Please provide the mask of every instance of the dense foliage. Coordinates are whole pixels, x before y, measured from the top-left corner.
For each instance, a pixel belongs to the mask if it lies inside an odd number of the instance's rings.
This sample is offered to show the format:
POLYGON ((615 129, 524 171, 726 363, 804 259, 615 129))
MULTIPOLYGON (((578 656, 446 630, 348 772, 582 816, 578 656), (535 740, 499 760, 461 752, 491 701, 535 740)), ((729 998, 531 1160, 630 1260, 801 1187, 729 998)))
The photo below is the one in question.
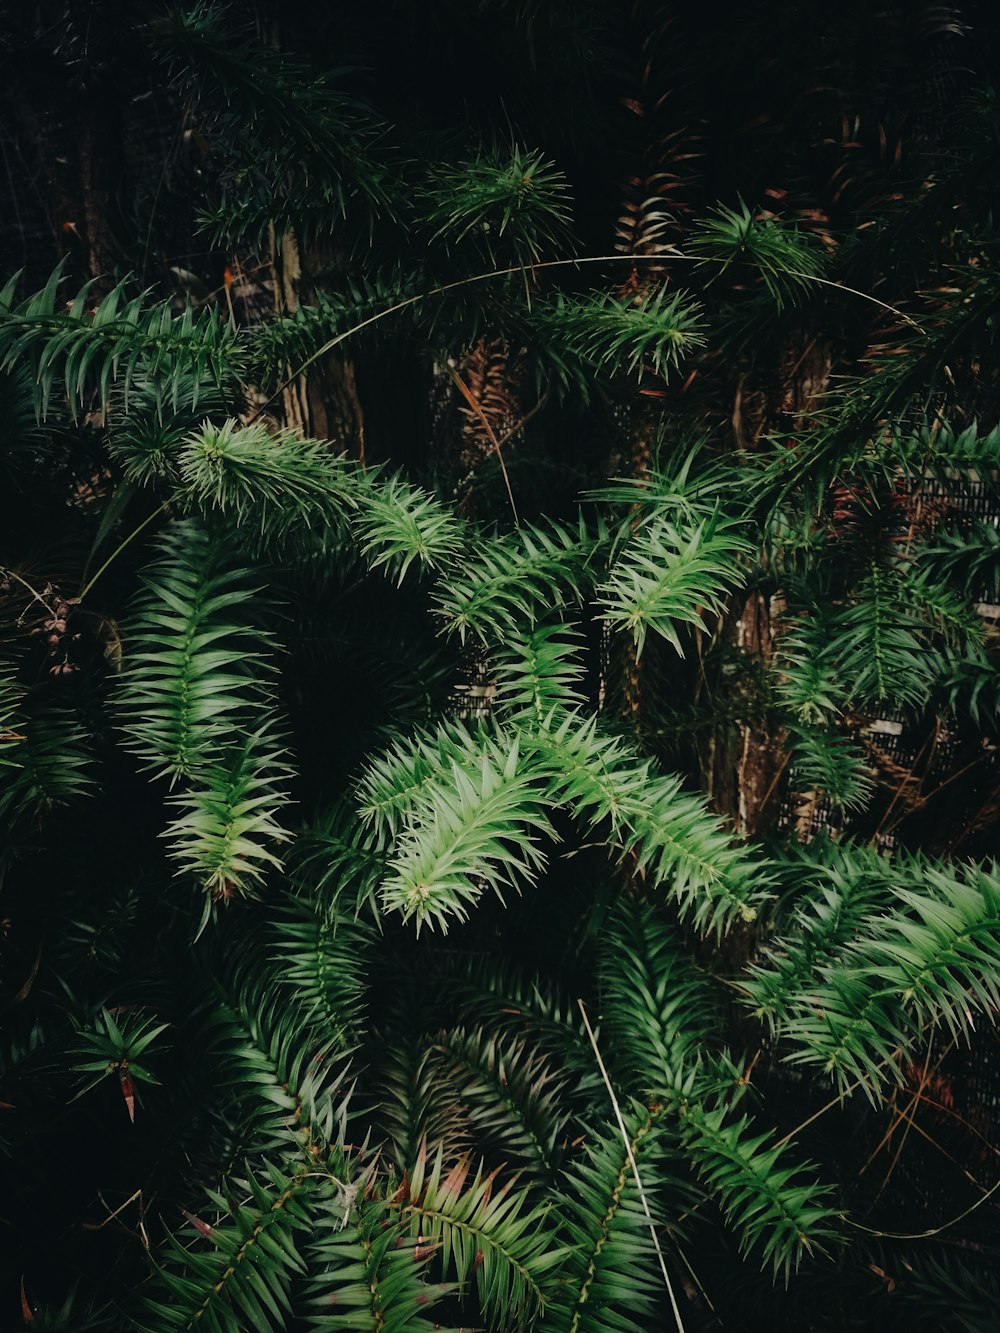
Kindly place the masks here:
POLYGON ((4 1327, 147 1330, 701 1329, 994 1328, 996 1306, 1000 909, 997 627, 1000 611, 997 199, 1000 123, 959 13, 941 6, 763 6, 721 37, 710 16, 613 5, 374 6, 333 23, 262 10, 256 28, 216 5, 28 8, 3 29, 13 70, 6 132, 58 178, 53 132, 77 114, 85 153, 79 219, 56 219, 62 262, 42 273, 32 251, 0 294, 0 784, 4 1038, 0 1050, 4 1327), (115 175, 150 104, 171 130, 158 185, 115 175), (31 98, 39 70, 66 74, 44 114, 31 98), (774 109, 779 74, 794 114, 774 109))

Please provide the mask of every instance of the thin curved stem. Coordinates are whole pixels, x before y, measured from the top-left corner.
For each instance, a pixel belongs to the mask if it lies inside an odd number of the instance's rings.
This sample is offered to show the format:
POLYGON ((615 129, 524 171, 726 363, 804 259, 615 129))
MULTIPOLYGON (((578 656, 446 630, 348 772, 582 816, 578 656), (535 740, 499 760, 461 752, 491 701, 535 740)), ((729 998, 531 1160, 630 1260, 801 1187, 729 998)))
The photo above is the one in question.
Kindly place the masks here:
POLYGON ((642 1206, 650 1231, 666 1287, 674 1320, 678 1333, 685 1333, 685 1329, 665 1260, 639 1172, 637 1164, 620 1106, 598 1046, 596 1038, 583 999, 577 1000, 589 1041, 593 1050, 602 1079, 609 1094, 642 1206))
POLYGON ((169 502, 165 501, 145 519, 118 546, 90 579, 82 589, 79 595, 81 600, 86 596, 101 576, 128 545, 159 515, 167 509, 169 502))
MULTIPOLYGON (((517 264, 451 281, 406 298, 369 317, 327 341, 284 380, 272 394, 248 417, 248 423, 255 420, 302 374, 320 358, 353 335, 391 315, 434 296, 496 278, 525 272, 601 263, 626 262, 632 264, 643 260, 661 264, 666 260, 699 264, 728 262, 707 257, 686 255, 678 251, 671 251, 664 254, 652 255, 625 255, 617 253, 535 262, 529 265, 517 264)), ((920 326, 910 316, 870 295, 837 282, 789 270, 791 275, 838 289, 866 300, 896 315, 919 330, 920 326)))

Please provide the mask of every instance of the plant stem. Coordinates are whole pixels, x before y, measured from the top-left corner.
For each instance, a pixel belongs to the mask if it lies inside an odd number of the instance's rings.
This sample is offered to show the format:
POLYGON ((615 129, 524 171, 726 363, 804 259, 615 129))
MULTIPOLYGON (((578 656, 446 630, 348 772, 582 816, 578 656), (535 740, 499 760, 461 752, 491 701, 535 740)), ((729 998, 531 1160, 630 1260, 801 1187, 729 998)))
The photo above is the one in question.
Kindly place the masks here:
POLYGON ((85 585, 79 595, 81 600, 86 596, 101 576, 122 552, 153 520, 167 509, 169 501, 165 501, 150 514, 123 540, 85 585))

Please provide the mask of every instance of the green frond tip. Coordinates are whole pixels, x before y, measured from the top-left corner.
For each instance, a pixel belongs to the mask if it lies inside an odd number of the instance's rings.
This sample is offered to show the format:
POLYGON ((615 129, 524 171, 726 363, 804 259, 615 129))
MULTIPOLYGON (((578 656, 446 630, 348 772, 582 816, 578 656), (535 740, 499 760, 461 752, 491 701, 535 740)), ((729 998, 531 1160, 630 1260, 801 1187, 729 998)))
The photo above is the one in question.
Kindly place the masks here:
POLYGON ((596 591, 604 620, 633 634, 637 652, 641 652, 647 632, 653 631, 668 641, 682 657, 685 652, 679 631, 682 626, 705 630, 705 615, 721 615, 727 594, 739 586, 745 576, 743 567, 752 549, 734 521, 717 516, 700 523, 688 523, 658 514, 640 526, 618 554, 611 567, 607 582, 596 591))
POLYGON ((757 1253, 761 1263, 787 1282, 805 1255, 823 1253, 837 1236, 833 1224, 838 1212, 828 1205, 828 1193, 816 1183, 810 1163, 788 1163, 789 1147, 771 1142, 772 1134, 751 1134, 752 1122, 748 1116, 733 1118, 726 1103, 712 1108, 691 1104, 681 1106, 681 1143, 708 1189, 717 1198, 728 1225, 737 1236, 741 1253, 757 1253))
POLYGON ((261 588, 228 534, 212 534, 195 520, 174 523, 158 540, 159 558, 142 573, 142 590, 124 630, 124 666, 117 698, 119 718, 130 748, 158 775, 188 778, 213 761, 252 720, 266 715, 271 706, 268 685, 270 636, 263 626, 261 588))
POLYGON ((191 875, 206 892, 209 901, 227 902, 235 896, 251 896, 270 869, 280 869, 282 862, 272 847, 289 840, 290 834, 278 823, 277 815, 288 799, 279 786, 289 777, 283 744, 264 728, 199 772, 191 788, 170 798, 170 802, 181 811, 162 834, 171 841, 170 854, 179 864, 179 873, 191 875))
POLYGON ((538 1205, 529 1191, 507 1184, 496 1187, 496 1173, 486 1174, 481 1167, 473 1174, 469 1160, 462 1158, 447 1171, 441 1151, 430 1161, 424 1145, 397 1196, 390 1201, 409 1224, 411 1235, 436 1244, 443 1274, 464 1284, 474 1281, 486 1328, 527 1329, 544 1309, 552 1293, 556 1270, 566 1257, 566 1250, 554 1243, 548 1207, 538 1205))
POLYGON ((701 256, 706 263, 723 272, 733 265, 744 264, 754 269, 778 309, 796 302, 823 273, 825 265, 823 252, 813 238, 770 217, 756 218, 742 201, 736 209, 721 206, 700 227, 688 242, 689 251, 701 256))
POLYGON ((542 615, 579 602, 589 581, 589 560, 596 541, 581 521, 577 529, 552 523, 545 526, 523 526, 512 534, 484 539, 473 547, 472 552, 440 582, 434 594, 435 612, 443 619, 446 633, 457 634, 463 644, 469 635, 485 643, 502 641, 531 627, 542 615))
POLYGON ((464 724, 453 722, 440 725, 435 731, 421 733, 407 740, 397 742, 383 755, 370 761, 358 784, 357 799, 362 823, 369 829, 372 841, 377 848, 384 849, 398 837, 422 794, 435 781, 446 781, 455 762, 473 772, 478 770, 484 746, 490 743, 485 736, 471 731, 464 724))
POLYGON ((621 298, 601 293, 581 298, 564 297, 545 303, 536 303, 530 312, 529 327, 540 341, 553 343, 556 355, 561 346, 607 374, 641 376, 647 369, 664 379, 707 341, 702 308, 687 292, 661 290, 643 297, 621 298))
POLYGON ((506 147, 498 145, 461 162, 433 167, 420 193, 423 223, 433 229, 432 241, 439 241, 452 250, 466 241, 495 262, 530 263, 539 259, 545 247, 558 247, 562 255, 571 239, 569 231, 571 196, 563 173, 539 152, 530 152, 514 145, 506 147))
POLYGON ((406 828, 389 861, 379 897, 384 910, 401 912, 405 921, 413 918, 418 932, 424 925, 446 930, 451 920, 463 921, 485 890, 503 897, 504 889, 533 880, 546 862, 537 840, 553 835, 538 771, 522 763, 518 738, 492 746, 487 745, 475 764, 465 767, 453 761, 450 772, 424 786, 406 828))
POLYGON ((355 507, 355 490, 349 465, 325 442, 302 439, 292 430, 271 434, 263 422, 245 426, 231 419, 218 426, 208 422, 186 439, 178 459, 182 494, 190 504, 207 514, 217 513, 234 518, 268 543, 280 540, 298 527, 321 534, 326 526, 337 526, 355 507))
POLYGON ((656 774, 651 760, 641 757, 623 738, 601 734, 596 718, 555 712, 541 729, 524 738, 551 775, 551 799, 566 808, 630 861, 632 872, 666 893, 701 932, 720 934, 736 922, 752 922, 769 891, 769 871, 726 833, 699 795, 684 791, 679 777, 656 774))
POLYGON ((134 1085, 160 1083, 148 1060, 164 1048, 164 1043, 157 1041, 170 1025, 145 1016, 138 1009, 126 1010, 115 1015, 103 1007, 88 1027, 79 1029, 73 1042, 74 1070, 85 1078, 78 1096, 88 1091, 110 1075, 118 1075, 131 1120, 135 1118, 134 1085))
POLYGON ((381 569, 398 583, 402 582, 411 566, 429 570, 438 569, 461 556, 466 540, 464 525, 437 498, 397 476, 368 478, 358 484, 358 510, 354 523, 368 567, 374 570, 381 569))

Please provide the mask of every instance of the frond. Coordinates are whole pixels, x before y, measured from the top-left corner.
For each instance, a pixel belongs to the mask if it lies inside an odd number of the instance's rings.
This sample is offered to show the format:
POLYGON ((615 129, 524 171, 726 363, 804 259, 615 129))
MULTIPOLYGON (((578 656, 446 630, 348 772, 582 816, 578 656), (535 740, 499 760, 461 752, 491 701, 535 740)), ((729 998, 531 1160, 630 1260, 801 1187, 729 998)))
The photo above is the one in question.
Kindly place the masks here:
POLYGON ((574 709, 585 701, 577 686, 586 677, 586 670, 576 655, 582 646, 582 638, 569 627, 562 625, 540 625, 527 634, 509 636, 504 644, 493 653, 492 663, 497 692, 496 701, 497 707, 509 712, 512 719, 539 724, 555 709, 574 709))
POLYGON ((727 595, 741 582, 740 564, 752 551, 748 542, 738 534, 734 521, 717 516, 697 525, 678 524, 673 518, 657 516, 642 524, 621 549, 611 566, 607 583, 596 591, 605 621, 632 633, 639 653, 649 630, 666 639, 682 657, 684 651, 678 628, 683 625, 705 630, 705 615, 720 615, 727 595))
POLYGON ((833 643, 835 631, 834 612, 816 605, 786 625, 777 641, 773 667, 777 677, 777 697, 799 725, 807 727, 828 724, 847 704, 848 683, 842 677, 833 643))
POLYGON ((131 748, 158 776, 189 777, 217 758, 249 720, 266 716, 272 705, 265 674, 271 665, 263 652, 273 642, 260 622, 260 587, 227 533, 211 533, 194 520, 173 524, 159 539, 159 557, 142 575, 142 592, 124 629, 124 667, 118 697, 119 718, 131 748))
POLYGON ((860 1080, 871 1097, 887 1082, 900 1078, 896 1056, 909 1050, 922 1033, 941 1026, 953 1037, 969 1033, 975 1012, 991 1012, 1000 1000, 1000 945, 995 928, 1000 912, 1000 874, 995 867, 946 868, 925 864, 916 888, 896 888, 892 912, 869 919, 866 933, 855 938, 842 965, 821 968, 820 983, 798 1002, 785 1022, 785 1037, 794 1044, 786 1058, 795 1064, 819 1067, 843 1088, 852 1080, 860 1080))
POLYGON ((291 1172, 267 1162, 256 1173, 248 1171, 245 1180, 234 1182, 227 1194, 209 1190, 206 1195, 206 1218, 188 1214, 188 1226, 166 1240, 151 1292, 143 1297, 135 1327, 150 1333, 203 1328, 214 1333, 244 1333, 249 1328, 263 1331, 285 1327, 291 1314, 290 1292, 292 1281, 306 1271, 301 1251, 304 1234, 311 1226, 309 1202, 316 1186, 305 1165, 291 1172))
POLYGON ((876 1103, 883 1087, 902 1078, 896 1062, 900 1052, 907 1048, 909 1034, 902 1014, 889 996, 883 998, 877 980, 863 970, 846 965, 824 974, 821 970, 819 983, 794 1002, 784 1020, 783 1033, 790 1048, 785 1058, 791 1063, 816 1066, 833 1079, 842 1095, 859 1085, 871 1101, 876 1103))
POLYGON ((348 1333, 423 1333, 443 1327, 434 1316, 434 1307, 455 1289, 451 1285, 427 1282, 428 1269, 435 1252, 434 1247, 406 1234, 405 1222, 379 1197, 360 1198, 347 1221, 336 1197, 314 1216, 315 1238, 307 1251, 308 1277, 301 1306, 308 1328, 318 1330, 342 1328, 348 1333))
POLYGON ((986 729, 995 728, 1000 718, 1000 672, 994 659, 982 648, 962 654, 945 649, 942 653, 942 669, 937 683, 940 694, 950 710, 970 717, 975 724, 986 729))
MULTIPOLYGON (((616 1126, 588 1136, 584 1159, 566 1171, 557 1206, 563 1219, 567 1253, 559 1273, 561 1281, 542 1325, 577 1333, 638 1333, 661 1324, 656 1316, 663 1317, 664 1285, 648 1222, 640 1201, 627 1148, 616 1126)), ((624 1109, 629 1145, 649 1200, 654 1223, 662 1230, 665 1219, 661 1196, 665 1179, 661 1128, 656 1115, 637 1103, 624 1109)), ((690 1204, 690 1189, 677 1191, 684 1204, 690 1204)))
POLYGON ((564 255, 570 242, 571 195, 564 175, 540 153, 513 145, 485 147, 471 159, 434 166, 420 191, 421 223, 433 231, 431 242, 442 242, 449 251, 468 241, 495 265, 505 261, 525 264, 537 261, 547 246, 564 255))
POLYGON ((752 921, 767 892, 768 873, 733 842, 707 810, 703 798, 683 791, 679 778, 655 774, 650 760, 639 757, 621 738, 600 735, 595 717, 583 721, 571 714, 561 718, 555 714, 548 725, 530 739, 553 774, 552 796, 593 829, 602 830, 609 843, 628 858, 631 869, 655 887, 665 888, 683 916, 690 917, 699 930, 721 932, 735 921, 752 921))
POLYGON ((164 1043, 158 1040, 169 1025, 144 1014, 137 1008, 119 1012, 117 1017, 106 1008, 101 1008, 88 1025, 78 1028, 71 1048, 72 1068, 84 1078, 78 1096, 94 1087, 109 1075, 114 1074, 119 1080, 130 1118, 134 1121, 134 1086, 160 1082, 149 1060, 163 1049, 164 1043))
POLYGON ((677 442, 662 432, 654 439, 654 456, 649 469, 640 476, 619 477, 588 493, 590 499, 613 506, 620 513, 626 510, 629 534, 640 523, 661 518, 672 518, 689 526, 717 517, 723 504, 729 506, 738 505, 740 497, 734 491, 742 477, 738 461, 728 455, 723 463, 713 461, 708 451, 708 439, 697 433, 685 449, 677 447, 677 442))
POLYGON ((202 115, 215 109, 213 132, 225 143, 225 197, 204 220, 220 241, 258 243, 266 235, 268 222, 274 223, 279 235, 291 225, 308 234, 328 233, 338 220, 350 215, 367 227, 376 212, 387 210, 390 203, 387 174, 377 150, 381 125, 368 109, 337 86, 334 78, 317 73, 308 63, 234 28, 234 16, 222 6, 203 3, 172 10, 154 22, 159 47, 169 61, 175 82, 196 99, 202 115))
POLYGON ((170 856, 179 863, 180 872, 193 876, 206 894, 206 915, 213 901, 227 902, 234 896, 251 896, 270 869, 280 869, 282 863, 272 846, 289 841, 290 836, 275 817, 289 800, 282 787, 290 775, 282 742, 266 726, 220 755, 217 760, 198 771, 190 787, 169 798, 170 804, 181 811, 162 834, 170 841, 170 856))
POLYGON ((508 1184, 495 1187, 495 1174, 484 1174, 481 1168, 472 1175, 468 1159, 460 1159, 446 1174, 441 1151, 429 1162, 425 1147, 419 1155, 393 1204, 409 1225, 411 1235, 437 1245, 443 1274, 464 1285, 475 1281, 482 1318, 489 1329, 519 1329, 528 1327, 545 1306, 551 1292, 555 1270, 565 1257, 565 1251, 554 1244, 548 1210, 533 1203, 530 1193, 508 1184))
POLYGON ((425 1144, 431 1143, 452 1161, 472 1150, 473 1139, 467 1109, 461 1101, 454 1084, 441 1076, 441 1062, 430 1041, 404 1029, 388 1038, 379 1066, 379 1097, 378 1122, 388 1136, 388 1149, 401 1172, 408 1172, 418 1159, 425 1144))
POLYGON ((533 1050, 526 1040, 514 1034, 488 1034, 479 1029, 459 1029, 443 1033, 433 1049, 439 1076, 452 1083, 468 1115, 469 1124, 481 1151, 489 1146, 492 1158, 518 1170, 526 1177, 548 1181, 562 1156, 570 1116, 564 1105, 568 1081, 549 1057, 533 1050))
POLYGON ((823 855, 814 861, 806 860, 804 851, 794 866, 798 897, 792 917, 779 936, 766 947, 763 958, 739 979, 753 1012, 773 1025, 780 1025, 797 999, 808 990, 820 969, 828 964, 843 966, 848 948, 870 918, 891 901, 892 885, 897 872, 889 860, 868 847, 814 845, 823 855))
POLYGON ((396 342, 402 336, 427 333, 420 320, 421 296, 434 286, 434 279, 417 261, 364 272, 351 271, 341 274, 335 290, 326 287, 316 293, 314 302, 255 327, 249 344, 255 376, 270 388, 280 383, 291 369, 313 359, 330 340, 349 333, 353 344, 396 342), (390 309, 394 312, 391 318, 378 318, 390 309))
POLYGON ((252 530, 269 544, 305 530, 318 540, 325 539, 328 526, 336 530, 355 507, 355 499, 348 464, 325 442, 304 440, 291 430, 272 435, 261 421, 245 427, 232 419, 217 427, 207 422, 185 440, 178 462, 182 488, 189 502, 207 514, 219 513, 252 530))
POLYGON ((623 901, 617 907, 601 939, 599 961, 601 996, 601 1032, 610 1062, 627 1078, 627 1085, 644 1095, 661 1096, 681 1088, 685 1076, 698 1061, 701 1051, 715 1044, 719 1027, 716 1002, 707 978, 693 966, 678 934, 643 904, 623 901))
POLYGON ((722 274, 733 265, 746 265, 756 272, 778 310, 796 302, 824 270, 823 253, 812 238, 769 217, 756 218, 742 201, 737 209, 720 206, 713 215, 706 219, 688 240, 688 248, 722 274))
POLYGON ((16 759, 7 761, 0 768, 0 818, 8 828, 37 825, 59 808, 86 796, 94 787, 94 757, 87 733, 81 725, 75 711, 55 700, 23 707, 14 739, 16 759))
POLYGON ((224 972, 213 979, 201 1020, 206 1046, 212 1059, 214 1089, 231 1100, 236 1122, 232 1128, 247 1152, 311 1153, 333 1142, 344 1110, 334 1100, 338 1087, 338 1073, 331 1061, 337 1053, 326 1034, 318 1035, 304 1020, 299 1006, 289 1004, 286 992, 268 973, 259 970, 257 975, 245 980, 224 972))
POLYGON ((936 1252, 915 1251, 902 1257, 902 1280, 890 1298, 902 1307, 899 1312, 902 1328, 925 1329, 927 1333, 950 1326, 958 1333, 989 1333, 1000 1296, 995 1266, 972 1253, 963 1253, 956 1245, 955 1250, 943 1247, 936 1252))
POLYGON ((384 910, 401 912, 404 920, 414 919, 418 932, 424 924, 446 931, 451 920, 463 921, 485 891, 493 891, 502 901, 504 889, 534 880, 546 861, 537 841, 553 833, 536 771, 522 764, 518 737, 496 746, 495 755, 485 751, 475 768, 465 768, 455 761, 446 777, 428 781, 399 841, 389 859, 379 898, 384 910))
POLYGON ((450 571, 434 593, 435 608, 448 634, 457 634, 464 644, 467 634, 484 642, 504 640, 533 626, 540 617, 579 601, 586 585, 588 561, 594 542, 581 521, 577 530, 555 524, 544 527, 523 526, 515 532, 476 543, 474 554, 450 571))
POLYGON ((691 1104, 681 1106, 681 1141, 702 1180, 718 1200, 726 1221, 738 1238, 741 1253, 756 1252, 761 1263, 786 1280, 805 1256, 823 1252, 837 1234, 831 1226, 837 1211, 827 1204, 828 1193, 819 1186, 808 1163, 788 1163, 790 1145, 773 1144, 771 1134, 753 1135, 751 1119, 745 1115, 732 1120, 726 1103, 711 1109, 691 1104))
POLYGON ((959 429, 935 413, 934 418, 925 420, 917 429, 896 429, 892 448, 911 465, 926 469, 932 476, 952 480, 956 472, 968 477, 988 475, 1000 459, 1000 424, 982 432, 977 421, 959 429))
POLYGON ((318 815, 297 832, 290 868, 296 887, 308 899, 315 897, 318 904, 329 904, 331 909, 339 904, 342 894, 353 900, 358 911, 364 902, 372 902, 383 868, 383 858, 370 848, 370 838, 363 825, 355 819, 355 809, 345 800, 339 800, 318 815))
MULTIPOLYGON (((239 396, 210 379, 186 371, 179 376, 175 394, 158 379, 138 372, 131 382, 127 399, 121 389, 115 389, 105 415, 107 444, 110 455, 121 467, 126 481, 145 488, 175 491, 179 481, 178 466, 185 438, 207 420, 223 420, 233 411, 233 400, 239 396)), ((120 486, 115 495, 121 495, 124 488, 120 486)))
POLYGON ((938 530, 934 535, 933 540, 919 549, 918 558, 922 567, 930 568, 936 577, 954 583, 969 599, 992 601, 1000 600, 1000 529, 991 523, 976 520, 967 530, 938 530))
POLYGON ((557 372, 566 354, 606 374, 640 376, 646 369, 665 379, 691 354, 706 344, 705 327, 701 306, 686 292, 661 290, 640 296, 623 298, 601 293, 579 298, 564 296, 546 303, 534 303, 527 321, 543 360, 549 360, 557 372))
POLYGON ((455 562, 462 554, 466 538, 463 527, 452 512, 433 496, 397 476, 369 479, 360 488, 358 497, 359 511, 353 523, 360 539, 364 557, 370 569, 381 569, 398 583, 402 582, 411 566, 424 570, 434 570, 455 562))
POLYGON ((929 864, 924 870, 923 892, 907 888, 898 889, 899 910, 878 923, 878 933, 864 962, 888 989, 896 991, 905 1013, 923 1030, 940 1024, 953 1036, 967 1033, 971 1026, 970 1011, 993 1012, 1000 998, 1000 945, 995 926, 1000 917, 1000 873, 996 865, 955 868, 929 864))
POLYGON ((310 898, 289 896, 273 915, 270 929, 273 937, 272 956, 281 985, 287 989, 289 1003, 299 1009, 303 1022, 316 1029, 324 1045, 339 1052, 347 1052, 359 1045, 374 935, 372 927, 338 911, 334 903, 325 905, 310 898))
POLYGON ((835 625, 835 637, 830 646, 831 654, 837 659, 850 699, 864 704, 892 702, 898 705, 920 705, 927 697, 932 677, 923 624, 898 597, 892 582, 885 571, 872 561, 868 577, 858 591, 858 601, 838 615, 835 625))
POLYGON ((790 732, 791 762, 789 784, 794 792, 817 791, 825 795, 833 808, 856 809, 865 808, 876 785, 866 765, 866 754, 850 737, 815 727, 799 727, 790 732))
POLYGON ((17 767, 16 751, 25 739, 24 722, 20 707, 24 692, 23 688, 13 679, 5 675, 0 677, 0 767, 17 767))
POLYGON ((492 743, 488 738, 470 731, 463 723, 443 723, 433 732, 420 733, 408 740, 396 742, 385 755, 370 761, 357 786, 357 798, 361 820, 370 829, 373 842, 382 849, 394 842, 404 827, 409 813, 434 780, 447 780, 454 764, 477 770, 484 753, 492 753, 492 743))
MULTIPOLYGON (((973 651, 983 643, 985 635, 983 622, 970 599, 945 582, 934 568, 917 554, 911 564, 905 568, 899 580, 899 595, 922 613, 922 617, 939 641, 955 649, 973 651)), ((926 654, 932 674, 938 664, 934 652, 926 654)))
POLYGON ((168 302, 149 304, 145 295, 126 300, 127 281, 121 282, 102 300, 90 303, 90 283, 64 308, 60 295, 61 269, 56 269, 43 289, 17 307, 12 307, 13 283, 0 296, 0 370, 30 366, 37 417, 44 420, 50 413, 54 394, 67 403, 75 420, 81 410, 107 405, 113 384, 119 389, 127 408, 133 383, 156 383, 175 411, 182 405, 182 389, 191 393, 191 406, 196 405, 200 386, 206 381, 221 386, 231 384, 239 372, 241 356, 237 335, 214 309, 207 307, 195 313, 190 306, 176 315, 168 302))
POLYGON ((29 1322, 42 1333, 114 1333, 122 1327, 119 1319, 108 1305, 100 1304, 81 1296, 76 1282, 59 1305, 38 1302, 29 1298, 27 1286, 22 1279, 22 1309, 31 1313, 30 1322, 24 1314, 25 1322, 29 1322))
POLYGON ((446 1004, 488 1034, 520 1036, 531 1041, 534 1050, 548 1055, 562 1069, 571 1072, 571 1085, 566 1095, 588 1103, 594 1092, 602 1085, 577 1007, 552 981, 542 977, 526 974, 503 958, 490 956, 465 958, 458 969, 442 975, 437 984, 446 1004))

